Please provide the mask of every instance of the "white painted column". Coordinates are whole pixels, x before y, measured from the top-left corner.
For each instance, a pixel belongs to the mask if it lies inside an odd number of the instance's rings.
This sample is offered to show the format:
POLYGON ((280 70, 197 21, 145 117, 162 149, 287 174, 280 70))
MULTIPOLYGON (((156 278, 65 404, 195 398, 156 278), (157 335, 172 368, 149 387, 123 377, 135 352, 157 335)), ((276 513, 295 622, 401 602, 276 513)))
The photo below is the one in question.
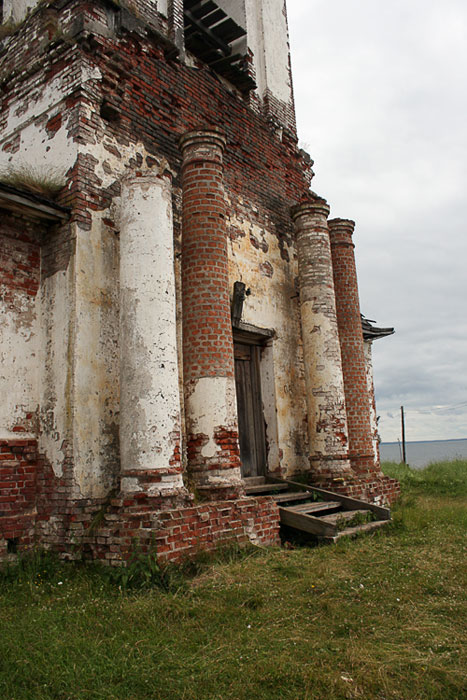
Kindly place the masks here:
POLYGON ((305 378, 306 382, 310 457, 310 465, 316 480, 328 484, 343 478, 352 476, 348 454, 349 447, 343 375, 336 312, 330 242, 327 221, 330 209, 326 201, 312 192, 301 203, 292 209, 292 217, 295 222, 300 291, 300 302, 305 378))
POLYGON ((175 496, 184 493, 181 469, 180 446, 181 419, 176 335, 176 319, 171 186, 169 177, 150 174, 125 180, 122 186, 120 242, 120 422, 121 488, 123 492, 143 492, 151 496, 175 496))
POLYGON ((14 24, 22 21, 26 16, 28 11, 39 4, 40 0, 4 0, 3 5, 3 23, 8 23, 10 22, 14 24))
POLYGON ((379 439, 377 416, 375 400, 374 382, 373 375, 372 348, 372 341, 365 341, 364 345, 365 365, 367 381, 367 386, 369 399, 370 421, 371 433, 375 466, 378 470, 380 468, 379 439))

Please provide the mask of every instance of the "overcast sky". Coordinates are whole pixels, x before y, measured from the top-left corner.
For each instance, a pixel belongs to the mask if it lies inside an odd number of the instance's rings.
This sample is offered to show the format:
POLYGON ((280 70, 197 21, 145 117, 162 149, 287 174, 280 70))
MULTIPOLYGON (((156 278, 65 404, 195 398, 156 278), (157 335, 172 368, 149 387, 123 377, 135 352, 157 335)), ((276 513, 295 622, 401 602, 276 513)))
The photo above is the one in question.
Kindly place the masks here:
POLYGON ((374 342, 373 349, 377 404, 382 441, 396 441, 400 436, 400 405, 406 408, 408 440, 467 438, 467 0, 288 0, 295 97, 300 142, 315 161, 312 189, 329 201, 332 216, 356 220, 355 240, 362 313, 382 326, 395 326, 396 335, 374 342))

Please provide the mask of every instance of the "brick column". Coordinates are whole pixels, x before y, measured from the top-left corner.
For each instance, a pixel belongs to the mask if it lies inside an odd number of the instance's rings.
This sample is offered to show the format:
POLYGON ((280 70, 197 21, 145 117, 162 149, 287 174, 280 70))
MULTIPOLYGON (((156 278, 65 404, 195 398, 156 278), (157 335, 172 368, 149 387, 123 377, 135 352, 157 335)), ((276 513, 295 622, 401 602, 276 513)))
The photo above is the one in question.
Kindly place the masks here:
POLYGON ((217 129, 192 131, 181 138, 180 145, 183 155, 182 185, 183 190, 182 277, 184 385, 188 467, 195 490, 204 498, 236 498, 243 490, 241 482, 233 348, 228 279, 228 266, 223 179, 223 153, 226 141, 217 129))
POLYGON ((188 495, 183 485, 180 449, 181 417, 176 332, 171 183, 169 177, 151 175, 125 180, 122 185, 122 195, 120 229, 120 424, 121 488, 124 493, 137 493, 168 498, 188 495))
POLYGON ((327 222, 329 207, 326 201, 310 192, 301 203, 292 209, 292 217, 295 223, 297 252, 299 269, 301 319, 307 400, 310 453, 310 464, 316 481, 329 485, 335 480, 339 481, 352 475, 348 458, 348 437, 344 389, 335 302, 329 237, 327 222))
POLYGON ((376 469, 373 449, 369 402, 365 361, 364 346, 353 241, 352 236, 355 224, 352 220, 334 219, 329 222, 337 316, 341 348, 349 438, 350 457, 353 470, 360 474, 373 471, 376 469))

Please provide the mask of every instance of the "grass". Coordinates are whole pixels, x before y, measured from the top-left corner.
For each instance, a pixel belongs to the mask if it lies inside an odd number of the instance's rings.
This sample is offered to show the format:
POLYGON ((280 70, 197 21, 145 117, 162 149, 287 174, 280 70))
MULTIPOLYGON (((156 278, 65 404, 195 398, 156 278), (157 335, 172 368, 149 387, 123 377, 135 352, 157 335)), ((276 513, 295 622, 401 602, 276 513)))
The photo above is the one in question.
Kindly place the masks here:
POLYGON ((38 168, 28 165, 24 165, 6 169, 0 172, 0 181, 4 184, 21 190, 25 190, 51 199, 54 199, 62 189, 66 183, 63 173, 52 167, 42 167, 38 168))
POLYGON ((394 522, 381 532, 332 545, 292 549, 252 550, 192 566, 192 576, 174 576, 170 584, 126 592, 97 568, 62 564, 51 556, 37 557, 0 578, 0 697, 4 700, 258 700, 274 699, 461 700, 467 687, 465 650, 466 530, 466 462, 456 462, 415 472, 385 464, 385 472, 402 477, 403 497, 393 513, 394 522))

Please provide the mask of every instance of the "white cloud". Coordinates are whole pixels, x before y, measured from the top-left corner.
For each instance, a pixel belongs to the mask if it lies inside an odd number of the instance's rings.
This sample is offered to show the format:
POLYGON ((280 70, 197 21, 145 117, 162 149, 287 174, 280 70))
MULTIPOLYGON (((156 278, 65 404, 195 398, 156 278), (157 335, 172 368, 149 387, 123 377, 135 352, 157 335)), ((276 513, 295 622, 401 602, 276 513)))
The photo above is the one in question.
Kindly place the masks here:
POLYGON ((467 86, 464 74, 467 63, 467 4, 462 0, 447 0, 441 5, 433 0, 392 0, 391 4, 369 0, 288 0, 295 91, 299 136, 315 161, 313 189, 329 200, 332 215, 357 220, 355 238, 362 311, 382 325, 395 325, 396 336, 375 343, 375 379, 383 440, 395 440, 400 434, 398 407, 404 402, 410 415, 409 440, 467 437, 467 405, 451 413, 434 408, 467 402, 467 279, 466 268, 467 252, 465 184, 467 180, 467 125, 467 86))

